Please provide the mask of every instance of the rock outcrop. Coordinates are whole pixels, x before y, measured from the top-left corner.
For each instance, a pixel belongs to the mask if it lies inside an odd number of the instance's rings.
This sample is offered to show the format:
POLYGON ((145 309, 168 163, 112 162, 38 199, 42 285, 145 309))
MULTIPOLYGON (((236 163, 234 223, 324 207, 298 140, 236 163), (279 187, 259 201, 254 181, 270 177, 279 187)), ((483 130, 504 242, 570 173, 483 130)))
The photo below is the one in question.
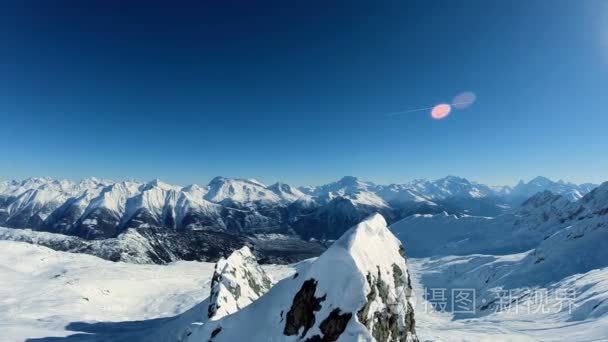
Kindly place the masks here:
POLYGON ((264 271, 257 262, 255 257, 249 247, 245 246, 240 249, 235 251, 226 259, 220 259, 216 264, 214 273, 212 279, 211 290, 207 315, 208 320, 216 320, 236 312, 256 300, 270 289, 272 285, 272 280, 264 271))
MULTIPOLYGON (((412 295, 411 282, 401 243, 388 229, 382 216, 376 213, 350 229, 316 260, 299 266, 295 275, 280 282, 259 299, 235 313, 238 299, 248 298, 243 289, 236 286, 247 282, 244 275, 230 266, 232 257, 240 262, 241 254, 232 255, 225 263, 218 263, 218 278, 214 277, 214 289, 219 285, 219 291, 214 293, 210 303, 217 303, 222 296, 227 296, 229 305, 210 308, 212 320, 193 329, 188 341, 390 341, 417 341, 413 306, 410 300, 412 295), (224 275, 229 276, 240 275, 239 280, 225 285, 224 275)), ((246 290, 248 294, 254 293, 255 286, 248 286, 246 290)))

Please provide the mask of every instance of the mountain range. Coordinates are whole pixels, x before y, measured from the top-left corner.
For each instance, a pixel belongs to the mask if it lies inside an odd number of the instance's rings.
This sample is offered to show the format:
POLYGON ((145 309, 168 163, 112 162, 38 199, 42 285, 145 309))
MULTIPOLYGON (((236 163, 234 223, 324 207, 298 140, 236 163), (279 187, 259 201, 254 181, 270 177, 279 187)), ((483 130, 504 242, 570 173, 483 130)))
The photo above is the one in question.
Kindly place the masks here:
MULTIPOLYGON (((578 323, 605 317, 608 312, 608 300, 606 296, 606 273, 608 269, 608 182, 605 182, 576 201, 571 201, 567 194, 558 195, 547 190, 534 195, 516 209, 494 217, 459 216, 446 213, 411 216, 393 224, 390 229, 408 248, 408 255, 420 260, 419 271, 424 274, 421 281, 430 288, 465 288, 474 289, 478 295, 476 311, 477 316, 487 316, 499 311, 507 311, 517 306, 525 307, 535 306, 538 310, 539 302, 530 294, 541 289, 555 300, 567 290, 578 301, 569 308, 556 311, 553 315, 563 321, 578 323), (502 307, 497 295, 502 291, 509 292, 510 309, 502 307)), ((461 314, 460 318, 471 318, 461 314)), ((446 294, 450 302, 451 294, 446 294)), ((517 316, 521 320, 530 319, 517 316)))
POLYGON ((389 223, 417 214, 435 214, 444 212, 455 215, 497 216, 509 211, 534 194, 547 190, 570 201, 577 201, 594 188, 593 184, 579 185, 538 177, 528 182, 521 182, 514 187, 492 187, 458 177, 450 176, 436 180, 416 180, 403 184, 380 185, 349 176, 328 184, 298 188, 281 182, 267 186, 253 179, 236 179, 216 177, 207 186, 191 185, 182 187, 155 180, 147 183, 128 181, 117 182, 92 178, 76 182, 46 178, 32 178, 21 181, 7 181, 0 183, 0 227, 32 229, 27 233, 3 230, 0 234, 6 239, 33 241, 63 250, 86 251, 113 260, 162 263, 177 260, 214 260, 242 245, 250 245, 260 257, 278 258, 286 253, 291 255, 284 261, 291 261, 324 250, 324 241, 336 239, 349 228, 371 214, 380 212, 389 223), (58 241, 37 231, 67 235, 72 239, 58 241))

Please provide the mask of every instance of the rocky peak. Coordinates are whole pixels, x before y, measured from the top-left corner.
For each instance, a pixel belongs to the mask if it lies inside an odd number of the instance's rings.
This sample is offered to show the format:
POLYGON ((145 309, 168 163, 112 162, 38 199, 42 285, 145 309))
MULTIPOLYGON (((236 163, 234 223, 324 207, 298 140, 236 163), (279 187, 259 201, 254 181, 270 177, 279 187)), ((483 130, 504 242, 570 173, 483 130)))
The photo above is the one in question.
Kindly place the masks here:
POLYGON ((349 340, 386 342, 391 341, 417 341, 413 307, 411 302, 412 286, 402 245, 386 226, 386 222, 381 215, 375 213, 348 231, 317 259, 299 267, 295 275, 280 282, 255 302, 234 314, 201 326, 192 333, 188 341, 276 341, 283 340, 326 341, 349 340))
POLYGON ((264 271, 257 262, 249 247, 245 246, 240 249, 235 251, 226 259, 220 259, 216 264, 211 286, 210 303, 208 309, 208 318, 212 321, 233 313, 241 309, 250 304, 269 290, 272 284, 272 280, 264 271))

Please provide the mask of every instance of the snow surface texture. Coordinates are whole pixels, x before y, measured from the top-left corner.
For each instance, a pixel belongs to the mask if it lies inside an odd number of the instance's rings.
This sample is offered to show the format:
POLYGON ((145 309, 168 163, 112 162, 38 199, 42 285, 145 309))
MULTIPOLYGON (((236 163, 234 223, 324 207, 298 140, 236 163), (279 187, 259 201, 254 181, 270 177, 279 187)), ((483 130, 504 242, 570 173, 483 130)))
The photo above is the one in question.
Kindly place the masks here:
POLYGON ((349 230, 315 261, 300 266, 293 277, 281 281, 255 302, 234 314, 212 322, 208 322, 193 330, 187 341, 296 341, 300 340, 317 341, 417 341, 414 319, 414 313, 410 298, 412 294, 411 281, 400 242, 390 233, 382 216, 376 214, 349 230))
MULTIPOLYGON (((175 342, 184 336, 190 324, 206 317, 214 264, 201 262, 179 262, 168 265, 139 265, 109 262, 92 256, 59 252, 43 247, 20 242, 0 241, 0 319, 1 325, 0 340, 4 342, 39 341, 118 341, 175 342)), ((568 314, 565 310, 560 313, 523 315, 525 303, 520 303, 520 314, 491 312, 486 316, 454 321, 452 315, 424 309, 430 305, 423 296, 425 287, 432 287, 435 283, 422 283, 432 278, 443 284, 476 275, 474 264, 491 263, 493 257, 480 256, 410 259, 408 263, 415 295, 412 301, 416 311, 416 331, 421 341, 442 341, 446 342, 469 341, 603 341, 608 334, 608 321, 605 306, 603 310, 593 309, 600 303, 608 303, 608 267, 568 277, 552 285, 553 288, 567 288, 578 292, 575 314, 568 314), (464 263, 474 267, 455 269, 456 265, 464 263)), ((290 279, 311 261, 291 266, 263 266, 264 270, 275 279, 290 279)), ((522 255, 502 258, 502 262, 521 260, 522 255)), ((479 284, 486 279, 479 277, 479 284)))

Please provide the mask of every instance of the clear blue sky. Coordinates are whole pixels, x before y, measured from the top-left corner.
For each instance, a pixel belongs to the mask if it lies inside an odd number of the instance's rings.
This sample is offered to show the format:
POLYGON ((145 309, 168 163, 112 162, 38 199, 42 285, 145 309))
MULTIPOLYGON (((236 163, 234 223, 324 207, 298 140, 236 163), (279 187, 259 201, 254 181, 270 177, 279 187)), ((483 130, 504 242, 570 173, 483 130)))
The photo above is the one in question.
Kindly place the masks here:
POLYGON ((350 174, 382 183, 455 175, 493 184, 507 184, 541 175, 579 182, 608 180, 608 4, 604 1, 447 1, 332 2, 320 1, 192 1, 170 6, 170 2, 128 1, 4 1, 0 7, 0 179, 46 176, 75 179, 91 176, 119 179, 160 179, 175 183, 206 183, 215 175, 257 178, 268 183, 280 179, 297 185, 322 183, 350 174), (387 113, 448 102, 461 91, 474 91, 477 103, 437 122, 425 110, 390 118, 387 113))

